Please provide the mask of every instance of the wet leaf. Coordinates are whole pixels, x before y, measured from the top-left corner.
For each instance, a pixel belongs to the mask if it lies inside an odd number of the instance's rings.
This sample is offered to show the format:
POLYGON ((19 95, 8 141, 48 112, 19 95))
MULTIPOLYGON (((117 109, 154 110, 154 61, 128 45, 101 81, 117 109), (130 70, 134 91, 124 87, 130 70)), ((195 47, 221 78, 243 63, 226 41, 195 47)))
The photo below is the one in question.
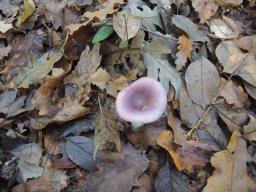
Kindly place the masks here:
POLYGON ((101 27, 97 32, 93 38, 92 43, 94 43, 94 44, 104 40, 108 38, 114 31, 112 27, 110 26, 105 25, 101 27))
POLYGON ((94 152, 93 140, 86 137, 80 136, 76 136, 72 137, 67 137, 66 150, 68 156, 71 160, 84 169, 88 171, 92 171, 96 169, 95 164, 93 158, 93 150, 94 152))
POLYGON ((217 70, 213 64, 207 59, 203 57, 200 58, 200 59, 190 64, 188 68, 187 69, 185 76, 186 86, 187 84, 188 93, 191 98, 195 103, 204 107, 209 104, 210 104, 212 100, 216 95, 219 87, 220 81, 219 75, 217 70))
POLYGON ((239 135, 238 131, 234 131, 231 138, 228 146, 226 150, 221 151, 214 154, 211 159, 211 164, 215 169, 212 176, 209 177, 206 185, 202 191, 207 192, 215 191, 213 192, 224 191, 232 191, 230 192, 239 191, 253 191, 256 187, 256 183, 248 176, 247 171, 247 162, 251 160, 251 158, 247 152, 246 143, 244 139, 239 135))
POLYGON ((33 13, 35 10, 35 4, 34 0, 23 0, 24 6, 24 10, 22 14, 18 17, 18 21, 17 24, 20 25, 26 21, 33 13))

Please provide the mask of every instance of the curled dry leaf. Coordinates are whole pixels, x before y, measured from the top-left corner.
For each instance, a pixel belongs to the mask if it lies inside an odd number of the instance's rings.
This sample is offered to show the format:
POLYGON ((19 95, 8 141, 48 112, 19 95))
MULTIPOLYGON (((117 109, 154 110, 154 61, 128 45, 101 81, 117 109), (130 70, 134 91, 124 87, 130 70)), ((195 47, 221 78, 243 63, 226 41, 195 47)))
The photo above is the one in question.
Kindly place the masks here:
POLYGON ((186 72, 185 77, 188 93, 191 98, 195 103, 204 107, 212 102, 212 100, 216 95, 219 88, 220 80, 219 74, 216 68, 209 60, 204 57, 201 57, 201 58, 190 64, 186 72))
POLYGON ((184 35, 183 35, 179 37, 179 43, 178 41, 179 45, 178 47, 179 51, 176 53, 176 57, 177 57, 175 61, 176 67, 178 71, 182 69, 185 65, 187 61, 187 60, 191 58, 192 46, 192 41, 184 35))
POLYGON ((117 12, 117 13, 113 15, 113 27, 115 31, 118 35, 123 41, 126 41, 132 38, 136 35, 140 28, 141 24, 141 22, 139 18, 134 16, 128 11, 120 11, 122 12, 117 12))
POLYGON ((214 19, 209 22, 210 26, 210 29, 212 33, 214 33, 215 36, 221 39, 230 39, 237 38, 240 32, 240 30, 237 24, 231 19, 225 16, 223 16, 222 19, 214 19))
POLYGON ((231 138, 227 149, 216 153, 212 156, 211 161, 212 166, 215 168, 213 175, 208 178, 207 185, 204 187, 203 192, 219 192, 228 191, 232 192, 241 191, 253 191, 256 187, 256 182, 251 179, 247 173, 247 162, 251 160, 251 158, 247 151, 246 142, 240 135, 238 131, 234 131, 231 138))
POLYGON ((159 145, 168 151, 172 158, 176 166, 179 171, 184 170, 191 172, 195 171, 196 168, 203 167, 209 162, 209 157, 211 149, 208 145, 200 142, 190 140, 185 143, 184 143, 182 147, 177 147, 173 142, 173 135, 171 131, 164 131, 158 136, 157 141, 158 145, 159 145))
POLYGON ((222 86, 222 88, 219 94, 220 96, 224 97, 226 101, 228 104, 232 104, 236 107, 240 108, 241 107, 245 107, 248 103, 248 94, 244 92, 243 88, 235 82, 231 80, 230 81, 226 81, 226 80, 222 78, 221 80, 222 86))

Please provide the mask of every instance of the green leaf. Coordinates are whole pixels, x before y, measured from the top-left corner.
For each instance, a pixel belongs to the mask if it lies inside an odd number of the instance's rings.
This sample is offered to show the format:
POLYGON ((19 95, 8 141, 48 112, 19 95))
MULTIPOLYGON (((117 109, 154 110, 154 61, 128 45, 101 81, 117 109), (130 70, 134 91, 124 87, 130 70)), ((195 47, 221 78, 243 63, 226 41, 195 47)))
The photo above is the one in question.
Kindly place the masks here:
POLYGON ((97 32, 93 38, 92 43, 96 43, 101 41, 109 37, 113 32, 114 31, 112 27, 111 26, 107 26, 105 25, 101 27, 97 32))

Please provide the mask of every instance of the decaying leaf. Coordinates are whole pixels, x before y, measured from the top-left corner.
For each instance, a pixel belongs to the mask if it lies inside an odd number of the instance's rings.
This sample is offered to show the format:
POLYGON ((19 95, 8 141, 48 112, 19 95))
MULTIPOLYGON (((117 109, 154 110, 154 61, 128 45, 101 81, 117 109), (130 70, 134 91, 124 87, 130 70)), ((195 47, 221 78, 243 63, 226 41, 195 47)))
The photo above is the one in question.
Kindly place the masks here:
POLYGON ((200 59, 190 64, 186 72, 185 77, 188 93, 191 98, 195 103, 204 107, 212 102, 212 100, 216 95, 219 88, 220 80, 218 72, 214 65, 207 59, 203 57, 200 58, 200 59))
POLYGON ((1 33, 5 33, 12 28, 13 28, 12 24, 9 24, 4 21, 0 21, 0 31, 1 33))
POLYGON ((209 154, 210 150, 211 150, 208 145, 203 143, 190 140, 185 143, 184 143, 182 147, 176 147, 174 143, 173 142, 173 134, 169 131, 164 131, 158 136, 157 141, 158 145, 159 145, 168 151, 172 158, 178 170, 184 170, 184 169, 190 172, 193 172, 196 168, 200 167, 204 167, 209 161, 207 154, 209 154))
POLYGON ((247 173, 247 162, 251 160, 251 158, 248 153, 245 140, 241 137, 238 131, 234 131, 230 140, 227 150, 221 151, 214 154, 211 159, 211 164, 215 169, 212 176, 209 177, 206 185, 203 190, 205 192, 219 192, 228 191, 232 192, 239 191, 253 191, 256 187, 256 182, 251 179, 247 173))
POLYGON ((183 35, 179 37, 179 44, 178 48, 179 50, 176 55, 176 57, 177 57, 175 61, 176 67, 178 71, 182 69, 185 65, 187 61, 187 59, 189 59, 191 58, 192 46, 192 41, 185 36, 183 35))
POLYGON ((244 136, 250 140, 251 141, 256 141, 256 120, 254 116, 249 115, 250 120, 248 124, 245 126, 244 127, 244 136))
POLYGON ((33 63, 33 67, 32 68, 28 68, 26 67, 20 70, 18 74, 18 76, 16 80, 16 84, 18 88, 27 88, 32 84, 36 84, 46 76, 52 69, 54 63, 61 59, 62 55, 63 55, 62 52, 55 52, 57 53, 53 53, 48 59, 49 53, 45 53, 42 57, 38 59, 34 62, 31 63, 33 63))
POLYGON ((121 12, 117 12, 113 17, 113 27, 115 31, 118 35, 123 41, 126 41, 130 39, 136 35, 140 28, 141 24, 140 18, 133 16, 130 12, 124 11, 121 12))
POLYGON ((24 4, 24 10, 22 14, 18 17, 18 23, 16 24, 20 25, 26 21, 33 13, 35 9, 35 4, 34 0, 23 0, 24 4))

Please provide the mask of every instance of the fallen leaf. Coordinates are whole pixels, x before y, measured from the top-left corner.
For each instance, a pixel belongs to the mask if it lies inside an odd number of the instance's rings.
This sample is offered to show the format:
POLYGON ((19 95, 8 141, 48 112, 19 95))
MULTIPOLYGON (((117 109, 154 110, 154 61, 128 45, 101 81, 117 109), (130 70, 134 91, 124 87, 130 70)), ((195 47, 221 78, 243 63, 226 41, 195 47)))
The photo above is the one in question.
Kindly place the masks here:
POLYGON ((78 62, 75 68, 72 72, 72 73, 65 77, 64 81, 66 82, 64 83, 72 83, 77 85, 80 86, 89 82, 88 80, 91 75, 96 72, 96 71, 100 64, 101 60, 101 55, 99 54, 100 46, 99 44, 95 44, 92 50, 89 50, 89 47, 86 47, 86 48, 82 53, 78 62))
POLYGON ((18 163, 18 167, 20 171, 21 177, 24 183, 25 182, 30 178, 33 178, 41 176, 43 173, 43 168, 41 167, 40 166, 42 155, 42 151, 41 147, 37 144, 33 143, 28 143, 30 144, 25 144, 18 147, 11 152, 15 155, 15 156, 19 158, 18 163))
POLYGON ((155 39, 157 40, 153 40, 149 42, 145 42, 144 51, 147 52, 154 57, 161 59, 164 54, 170 54, 171 52, 171 50, 166 46, 168 45, 163 44, 163 42, 159 39, 155 39))
POLYGON ((138 180, 138 186, 135 187, 137 188, 135 188, 130 192, 154 192, 154 187, 153 180, 152 176, 148 176, 147 174, 143 174, 138 180))
POLYGON ((181 86, 182 88, 183 83, 180 75, 175 68, 176 67, 171 66, 167 59, 161 59, 154 57, 148 53, 146 53, 148 52, 144 53, 144 63, 147 69, 147 76, 152 78, 157 79, 159 78, 161 83, 164 87, 167 92, 169 91, 169 83, 171 83, 175 90, 175 96, 176 98, 179 97, 181 86))
POLYGON ((201 23, 204 23, 212 17, 217 11, 219 6, 215 0, 192 0, 192 5, 194 8, 198 13, 200 20, 201 23))
POLYGON ((168 159, 167 159, 164 164, 159 171, 157 176, 155 180, 155 188, 156 192, 173 192, 171 191, 180 192, 189 192, 189 180, 187 176, 176 170, 177 169, 170 164, 168 159))
POLYGON ((253 191, 256 187, 256 182, 251 179, 247 173, 247 161, 252 160, 247 151, 246 142, 240 135, 238 131, 234 131, 230 140, 227 150, 221 151, 214 154, 211 159, 211 164, 215 169, 212 176, 209 177, 206 185, 203 190, 205 192, 209 192, 213 191, 216 192, 229 191, 233 192, 238 191, 253 191))
POLYGON ((23 12, 18 18, 17 24, 20 25, 26 21, 33 13, 35 10, 35 4, 34 0, 23 0, 24 6, 24 10, 23 12))
POLYGON ((103 25, 103 26, 99 28, 99 29, 95 35, 92 40, 92 44, 93 42, 94 44, 104 40, 106 39, 114 32, 113 27, 105 25, 103 25))
POLYGON ((93 140, 87 137, 79 136, 75 136, 73 137, 67 137, 66 140, 67 140, 66 147, 66 151, 69 158, 78 165, 84 169, 88 171, 92 171, 96 169, 96 167, 93 158, 93 150, 94 152, 93 140))
POLYGON ((100 21, 104 20, 108 14, 111 14, 115 12, 115 5, 119 4, 123 4, 124 2, 124 0, 109 0, 107 1, 100 6, 104 8, 102 8, 96 11, 92 12, 89 11, 85 12, 83 16, 89 19, 89 21, 91 21, 95 19, 96 18, 100 21))
POLYGON ((95 122, 96 127, 95 131, 94 146, 94 155, 96 154, 98 150, 102 151, 108 149, 113 149, 119 152, 121 151, 121 143, 118 130, 118 125, 115 121, 112 113, 108 112, 104 112, 104 114, 100 113, 97 116, 95 122))
POLYGON ((211 150, 208 145, 203 143, 191 140, 184 143, 182 147, 176 147, 173 142, 173 135, 170 131, 165 131, 161 132, 157 139, 157 144, 166 149, 172 158, 176 166, 179 171, 184 170, 191 172, 195 171, 196 168, 203 167, 209 162, 208 158, 210 150, 211 150))
POLYGON ((256 100, 256 87, 253 86, 248 83, 243 84, 245 85, 245 88, 247 92, 252 98, 256 100))
POLYGON ((31 180, 30 180, 25 183, 19 184, 12 188, 12 192, 28 192, 26 191, 35 192, 40 191, 51 192, 53 191, 53 187, 52 184, 46 176, 41 176, 35 179, 31 180))
POLYGON ((53 64, 59 60, 60 60, 63 55, 62 52, 55 52, 57 53, 53 53, 48 59, 49 53, 45 53, 42 57, 36 60, 33 64, 34 64, 32 68, 28 68, 26 67, 20 70, 18 74, 18 76, 16 80, 16 84, 18 88, 27 88, 32 84, 37 84, 43 78, 52 70, 53 64))
POLYGON ((235 46, 234 42, 230 41, 226 41, 221 43, 217 46, 217 47, 215 51, 217 57, 219 61, 224 67, 223 72, 236 75, 240 76, 243 79, 249 83, 254 86, 256 86, 256 69, 254 66, 255 60, 256 62, 255 55, 252 53, 243 53, 239 48, 235 46))
POLYGON ((222 78, 221 80, 222 86, 223 87, 220 92, 219 95, 225 98, 225 99, 228 104, 232 104, 236 107, 240 108, 245 107, 248 103, 248 94, 244 92, 243 88, 239 85, 233 81, 232 80, 228 81, 222 78))
POLYGON ((183 123, 190 128, 194 128, 193 127, 198 121, 202 116, 204 111, 202 107, 194 103, 188 94, 186 87, 182 87, 180 95, 180 115, 182 122, 183 123))
POLYGON ((18 7, 13 5, 12 2, 11 2, 8 0, 1 0, 1 4, 0 9, 5 16, 10 17, 15 15, 19 9, 18 7))
POLYGON ((9 30, 13 28, 13 25, 11 24, 9 24, 4 21, 0 21, 0 31, 1 33, 5 33, 9 30))
POLYGON ((132 1, 130 6, 129 4, 127 5, 131 11, 131 13, 132 15, 141 19, 141 22, 144 27, 152 31, 157 31, 156 25, 157 26, 163 29, 162 24, 161 16, 157 7, 155 7, 152 9, 149 7, 145 5, 138 5, 140 4, 135 2, 137 1, 132 1))
POLYGON ((216 2, 222 7, 235 7, 240 6, 243 2, 243 0, 220 0, 216 2))
POLYGON ((244 36, 240 38, 235 40, 235 44, 240 48, 251 52, 255 54, 256 54, 256 35, 251 35, 253 36, 244 36))
POLYGON ((134 37, 140 29, 141 23, 140 19, 138 17, 134 17, 131 13, 126 11, 121 11, 123 12, 117 12, 117 13, 113 15, 113 27, 115 31, 118 35, 123 41, 126 41, 134 37))
POLYGON ((187 139, 187 134, 185 130, 183 129, 181 121, 176 117, 174 115, 172 111, 170 112, 169 113, 167 117, 168 121, 168 125, 172 128, 174 136, 174 142, 179 145, 181 146, 186 143, 187 139))
POLYGON ((209 23, 211 32, 214 33, 215 36, 221 39, 231 39, 236 38, 239 36, 240 30, 236 23, 231 19, 225 16, 223 16, 222 19, 211 19, 209 23))
POLYGON ((241 130, 242 125, 243 125, 247 122, 248 118, 248 115, 246 111, 242 109, 237 108, 233 108, 227 105, 223 104, 219 104, 215 106, 221 118, 225 123, 230 131, 232 132, 235 130, 241 130))
MULTIPOLYGON (((205 42, 210 42, 210 40, 208 36, 201 31, 199 30, 198 26, 191 21, 191 20, 184 16, 180 15, 176 15, 172 17, 172 21, 174 25, 185 32, 190 40, 194 41, 205 42)), ((201 0, 200 3, 201 5, 201 0)))
POLYGON ((134 145, 140 145, 146 149, 149 145, 150 146, 154 148, 159 148, 157 145, 156 140, 161 131, 165 130, 167 126, 167 122, 162 118, 159 119, 161 120, 156 121, 156 122, 144 125, 144 126, 137 131, 135 133, 133 130, 129 130, 127 134, 128 140, 134 145))
POLYGON ((219 74, 217 70, 213 64, 207 59, 205 57, 201 57, 200 59, 195 61, 189 65, 186 71, 185 78, 188 93, 191 98, 195 103, 204 107, 208 105, 212 102, 212 100, 216 95, 219 88, 220 80, 219 74))
POLYGON ((187 60, 191 58, 192 46, 192 41, 185 36, 183 35, 179 37, 179 44, 178 48, 179 50, 176 54, 176 58, 175 62, 177 70, 180 71, 185 65, 187 61, 187 60))
MULTIPOLYGON (((0 60, 4 58, 5 57, 7 57, 10 52, 12 48, 9 44, 8 46, 0 48, 0 60)), ((1 25, 0 27, 1 29, 1 25)))
POLYGON ((124 151, 125 157, 116 159, 114 163, 103 163, 99 164, 99 170, 88 175, 86 179, 86 184, 84 187, 85 191, 104 192, 102 191, 123 192, 131 191, 131 190, 135 182, 139 176, 141 176, 148 166, 148 161, 143 155, 139 154, 135 149, 130 146, 126 150, 127 146, 123 147, 124 151))
POLYGON ((248 124, 245 126, 244 127, 244 136, 251 141, 256 141, 256 120, 254 116, 250 115, 249 114, 249 119, 250 119, 248 124))

